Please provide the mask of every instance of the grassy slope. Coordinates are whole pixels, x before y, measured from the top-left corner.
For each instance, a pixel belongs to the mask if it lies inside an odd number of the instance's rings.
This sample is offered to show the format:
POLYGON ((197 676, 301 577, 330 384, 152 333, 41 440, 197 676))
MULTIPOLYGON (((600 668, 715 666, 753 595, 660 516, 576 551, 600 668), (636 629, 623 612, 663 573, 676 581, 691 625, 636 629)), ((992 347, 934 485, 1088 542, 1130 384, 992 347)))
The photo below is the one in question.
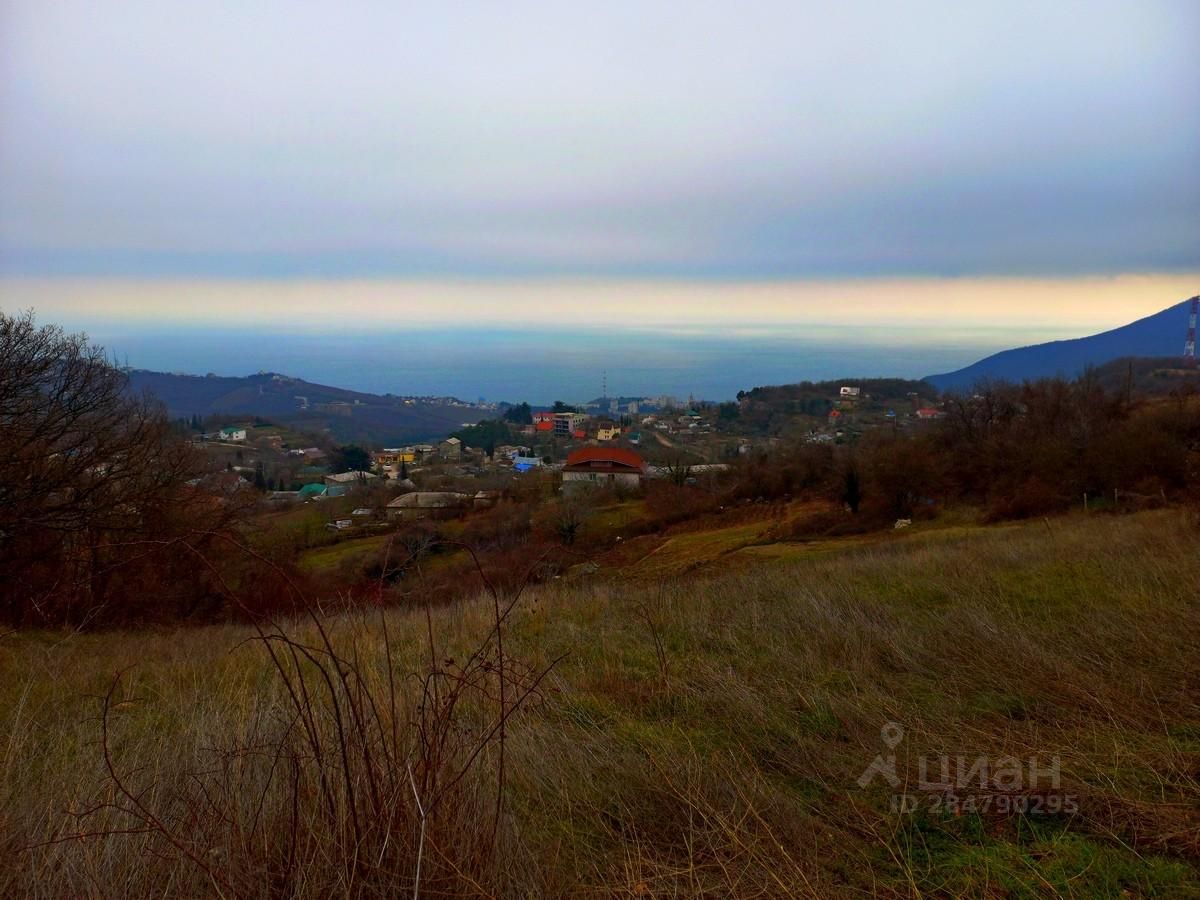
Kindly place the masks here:
MULTIPOLYGON (((713 895, 1190 896, 1196 893, 1200 826, 1200 675, 1194 657, 1200 642, 1200 539, 1179 513, 1159 512, 1124 518, 1080 517, 999 529, 961 529, 800 557, 783 547, 770 562, 744 558, 734 571, 642 584, 598 580, 540 589, 522 601, 506 650, 536 666, 564 652, 545 702, 524 714, 510 733, 505 851, 489 878, 504 894, 561 894, 586 889, 632 896, 713 895), (879 729, 888 720, 904 724, 900 773, 914 779, 916 756, 943 753, 1061 756, 1064 790, 1079 797, 1080 814, 1072 818, 890 813, 884 788, 860 790, 854 781, 882 748, 879 729)), ((61 843, 25 853, 18 848, 83 828, 64 812, 106 797, 96 740, 95 701, 116 671, 130 665, 128 705, 118 710, 118 755, 161 800, 187 767, 213 769, 212 748, 246 740, 279 704, 279 689, 242 628, 209 629, 139 635, 8 635, 0 644, 0 894, 87 894, 99 883, 118 893, 204 891, 187 865, 149 855, 144 835, 61 843)), ((433 625, 448 655, 472 646, 487 625, 486 604, 437 611, 433 625)), ((390 613, 402 673, 418 670, 423 619, 390 613)), ((365 665, 378 667, 376 620, 347 618, 338 627, 342 641, 358 640, 365 665)), ((719 542, 735 556, 771 551, 742 547, 741 533, 719 542)))
POLYGON ((305 552, 300 559, 300 568, 311 571, 325 571, 334 570, 344 565, 362 564, 377 556, 389 540, 390 535, 376 535, 367 537, 344 540, 327 546, 314 548, 305 552))

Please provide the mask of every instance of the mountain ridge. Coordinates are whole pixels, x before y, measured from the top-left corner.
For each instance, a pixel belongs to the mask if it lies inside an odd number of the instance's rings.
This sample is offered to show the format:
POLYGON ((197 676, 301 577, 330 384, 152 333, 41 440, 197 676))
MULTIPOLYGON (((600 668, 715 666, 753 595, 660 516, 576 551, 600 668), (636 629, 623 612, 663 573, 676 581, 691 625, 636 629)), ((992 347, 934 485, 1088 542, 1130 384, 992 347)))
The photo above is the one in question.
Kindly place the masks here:
POLYGON ((998 379, 1018 382, 1041 377, 1074 377, 1090 366, 1098 366, 1122 357, 1163 358, 1181 355, 1184 341, 1191 297, 1150 315, 1107 331, 1081 337, 1013 348, 995 353, 959 370, 928 376, 924 379, 943 391, 968 389, 981 380, 998 379))
POLYGON ((468 422, 476 422, 493 411, 452 397, 379 395, 316 383, 278 373, 262 372, 245 376, 194 375, 135 369, 127 371, 130 392, 151 394, 163 403, 172 418, 190 418, 194 416, 266 417, 307 430, 328 430, 341 440, 362 440, 384 443, 400 443, 436 439, 468 422))

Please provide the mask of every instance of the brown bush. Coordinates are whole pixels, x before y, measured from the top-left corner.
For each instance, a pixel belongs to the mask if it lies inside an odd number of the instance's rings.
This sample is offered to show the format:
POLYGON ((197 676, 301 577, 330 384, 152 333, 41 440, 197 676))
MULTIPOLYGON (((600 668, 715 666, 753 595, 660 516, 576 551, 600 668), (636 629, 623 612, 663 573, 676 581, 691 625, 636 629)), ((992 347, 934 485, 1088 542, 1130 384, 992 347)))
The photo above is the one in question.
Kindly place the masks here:
POLYGON ((1059 512, 1070 506, 1070 499, 1066 497, 1036 476, 1032 476, 1018 485, 1014 491, 997 495, 989 505, 985 517, 986 521, 997 521, 1005 519, 1019 519, 1059 512))
POLYGON ((720 494, 689 485, 677 485, 667 480, 654 480, 646 483, 644 491, 646 516, 645 530, 661 530, 671 525, 699 516, 714 512, 727 500, 720 494))

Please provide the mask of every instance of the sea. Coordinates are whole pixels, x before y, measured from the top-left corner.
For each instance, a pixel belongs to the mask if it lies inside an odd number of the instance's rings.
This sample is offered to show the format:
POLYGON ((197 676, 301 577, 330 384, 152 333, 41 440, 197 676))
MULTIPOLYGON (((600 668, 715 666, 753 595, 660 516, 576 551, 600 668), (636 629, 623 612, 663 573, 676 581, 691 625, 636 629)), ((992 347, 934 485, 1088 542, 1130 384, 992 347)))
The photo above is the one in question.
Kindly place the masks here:
POLYGON ((469 401, 579 402, 600 396, 689 398, 724 401, 757 386, 860 377, 920 377, 957 369, 1004 347, 994 342, 910 343, 899 334, 894 341, 856 341, 854 333, 765 335, 682 334, 595 329, 527 331, 468 328, 292 332, 267 328, 133 327, 111 324, 89 328, 89 336, 106 347, 117 363, 158 371, 242 376, 267 370, 323 384, 381 394, 457 397, 469 401))

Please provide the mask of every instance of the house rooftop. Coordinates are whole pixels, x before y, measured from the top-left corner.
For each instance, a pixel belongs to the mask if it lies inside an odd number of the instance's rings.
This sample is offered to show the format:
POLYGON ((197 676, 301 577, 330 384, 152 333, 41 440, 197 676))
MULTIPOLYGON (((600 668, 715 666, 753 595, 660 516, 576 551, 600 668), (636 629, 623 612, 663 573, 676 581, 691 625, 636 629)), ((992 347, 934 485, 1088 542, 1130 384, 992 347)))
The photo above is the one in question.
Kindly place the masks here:
POLYGON ((349 484, 360 480, 375 479, 377 476, 372 473, 364 471, 350 471, 325 476, 327 481, 343 484, 349 484))
POLYGON ((387 504, 388 508, 393 509, 420 508, 424 509, 439 508, 451 508, 465 505, 472 500, 472 495, 455 492, 440 492, 418 491, 400 495, 387 504))
POLYGON ((619 447, 607 447, 591 446, 573 450, 568 456, 566 464, 567 469, 578 466, 590 468, 600 465, 613 465, 635 469, 639 472, 645 470, 645 463, 642 457, 634 451, 619 447))

